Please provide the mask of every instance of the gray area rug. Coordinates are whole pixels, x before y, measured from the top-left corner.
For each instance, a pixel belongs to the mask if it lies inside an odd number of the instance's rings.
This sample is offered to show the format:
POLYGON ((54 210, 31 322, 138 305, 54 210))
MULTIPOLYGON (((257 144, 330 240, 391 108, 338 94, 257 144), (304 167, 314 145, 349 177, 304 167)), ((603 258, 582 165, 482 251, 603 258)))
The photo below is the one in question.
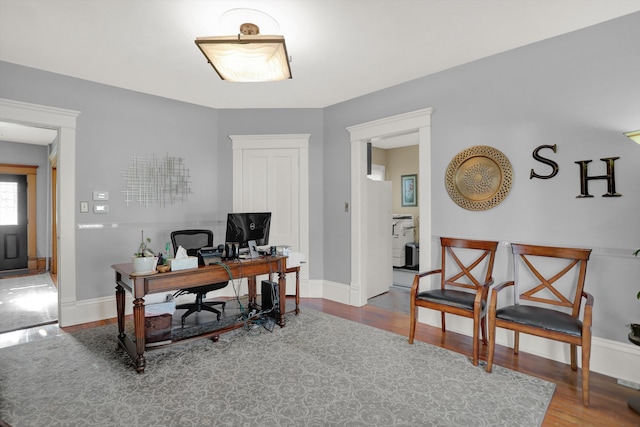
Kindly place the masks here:
POLYGON ((12 278, 0 278, 0 333, 36 326, 57 321, 58 315, 58 297, 57 290, 51 279, 49 273, 12 278))
POLYGON ((241 330, 222 335, 219 342, 200 340, 146 352, 147 368, 143 375, 136 374, 127 355, 117 348, 115 324, 31 343, 0 349, 0 418, 15 426, 286 426, 540 426, 555 388, 554 384, 497 366, 490 375, 481 367, 474 367, 464 355, 419 342, 409 345, 405 337, 308 309, 297 317, 289 315, 286 328, 241 330))

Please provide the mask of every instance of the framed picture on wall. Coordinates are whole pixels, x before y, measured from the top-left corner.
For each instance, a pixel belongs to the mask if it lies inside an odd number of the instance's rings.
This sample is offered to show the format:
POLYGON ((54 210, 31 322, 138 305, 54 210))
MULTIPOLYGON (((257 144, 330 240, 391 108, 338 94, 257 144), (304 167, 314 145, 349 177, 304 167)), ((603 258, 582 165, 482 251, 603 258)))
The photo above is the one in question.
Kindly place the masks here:
POLYGON ((417 174, 411 175, 401 175, 401 205, 404 207, 417 207, 417 174))

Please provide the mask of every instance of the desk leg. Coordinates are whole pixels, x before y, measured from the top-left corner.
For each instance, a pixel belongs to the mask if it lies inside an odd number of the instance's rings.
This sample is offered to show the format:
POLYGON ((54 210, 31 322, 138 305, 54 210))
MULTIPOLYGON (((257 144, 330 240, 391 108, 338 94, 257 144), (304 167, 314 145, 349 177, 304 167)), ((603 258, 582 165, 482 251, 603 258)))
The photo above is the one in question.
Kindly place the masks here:
POLYGON ((280 305, 280 309, 278 323, 279 327, 284 327, 286 323, 285 319, 286 305, 286 272, 281 270, 278 274, 279 295, 280 305))
POLYGON ((136 350, 137 356, 135 360, 135 368, 138 373, 143 373, 146 365, 146 360, 144 356, 145 344, 145 317, 144 299, 138 298, 134 300, 133 314, 134 320, 134 327, 136 342, 136 350))
POLYGON ((296 303, 295 312, 295 316, 299 315, 300 311, 299 309, 300 301, 300 281, 299 283, 300 275, 300 269, 298 266, 295 271, 296 278, 295 299, 295 305, 296 303))
POLYGON ((116 301, 117 311, 118 333, 118 337, 122 339, 125 336, 124 331, 124 320, 125 314, 124 316, 125 306, 125 292, 123 287, 119 284, 117 284, 116 289, 116 301))
POLYGON ((255 276, 252 276, 247 278, 248 290, 248 306, 249 310, 256 309, 257 307, 257 295, 256 280, 255 276))

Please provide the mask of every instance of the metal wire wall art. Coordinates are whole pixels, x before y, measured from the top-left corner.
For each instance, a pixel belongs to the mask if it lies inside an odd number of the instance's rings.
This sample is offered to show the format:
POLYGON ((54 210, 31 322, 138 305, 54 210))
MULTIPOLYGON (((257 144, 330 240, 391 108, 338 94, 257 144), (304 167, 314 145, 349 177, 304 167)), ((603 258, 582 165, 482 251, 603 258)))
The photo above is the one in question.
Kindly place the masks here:
POLYGON ((129 167, 121 171, 126 183, 126 188, 123 192, 125 196, 125 201, 127 206, 134 203, 148 207, 154 204, 164 207, 168 204, 186 201, 191 193, 189 169, 185 166, 184 159, 167 155, 162 158, 153 154, 144 156, 133 155, 130 160, 129 167))

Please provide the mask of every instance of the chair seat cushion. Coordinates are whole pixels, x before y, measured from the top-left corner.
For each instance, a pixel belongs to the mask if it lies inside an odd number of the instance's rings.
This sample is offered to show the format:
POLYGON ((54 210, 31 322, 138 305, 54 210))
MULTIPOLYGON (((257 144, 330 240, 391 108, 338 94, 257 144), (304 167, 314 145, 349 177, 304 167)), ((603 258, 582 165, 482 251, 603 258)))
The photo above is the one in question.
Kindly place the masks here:
POLYGON ((533 326, 547 330, 554 331, 578 337, 582 336, 582 322, 568 314, 559 311, 541 307, 522 305, 516 305, 497 309, 495 318, 520 324, 533 326))
MULTIPOLYGON (((468 292, 445 289, 446 290, 436 289, 422 292, 417 295, 417 299, 420 300, 461 308, 473 311, 473 307, 476 294, 468 292)), ((482 301, 482 309, 484 310, 486 302, 482 301)))

